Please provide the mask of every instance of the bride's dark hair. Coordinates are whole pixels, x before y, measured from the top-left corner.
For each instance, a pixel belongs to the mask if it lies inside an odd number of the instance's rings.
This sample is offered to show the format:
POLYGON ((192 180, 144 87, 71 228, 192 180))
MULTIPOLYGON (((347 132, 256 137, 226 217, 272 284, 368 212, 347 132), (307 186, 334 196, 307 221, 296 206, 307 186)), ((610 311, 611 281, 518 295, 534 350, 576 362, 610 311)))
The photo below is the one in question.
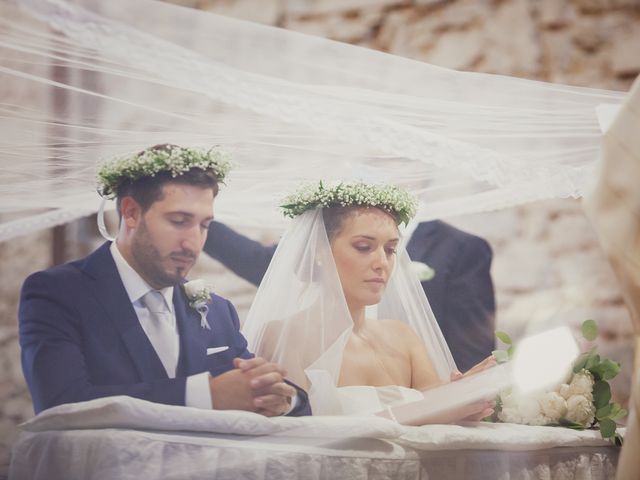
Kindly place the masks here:
POLYGON ((362 210, 372 208, 376 208, 384 212, 392 217, 397 225, 399 224, 399 218, 391 212, 383 208, 371 206, 351 205, 346 206, 338 205, 323 208, 322 211, 323 221, 329 242, 330 242, 342 231, 343 221, 355 214, 358 210, 362 210))

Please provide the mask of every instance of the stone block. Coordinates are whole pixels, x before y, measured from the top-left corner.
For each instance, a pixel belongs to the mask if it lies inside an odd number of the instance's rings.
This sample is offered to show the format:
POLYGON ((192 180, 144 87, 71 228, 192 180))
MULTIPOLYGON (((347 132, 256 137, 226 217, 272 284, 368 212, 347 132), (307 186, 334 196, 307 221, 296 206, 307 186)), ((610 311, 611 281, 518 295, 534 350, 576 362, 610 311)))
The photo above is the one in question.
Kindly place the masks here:
POLYGON ((275 25, 278 21, 283 13, 282 0, 210 0, 199 6, 203 9, 208 10, 214 13, 268 25, 275 25))
POLYGON ((343 42, 354 43, 371 37, 374 28, 380 24, 383 13, 382 9, 368 8, 357 11, 355 15, 328 15, 321 17, 314 17, 309 19, 290 16, 286 17, 283 23, 285 28, 305 33, 324 37, 343 42))
POLYGON ((483 41, 484 37, 482 32, 476 29, 470 29, 472 30, 448 31, 439 36, 434 47, 425 54, 424 59, 428 62, 440 66, 461 70, 469 70, 483 55, 485 46, 483 41))
POLYGON ((595 29, 593 24, 590 25, 578 26, 572 34, 571 39, 576 46, 583 51, 590 54, 597 52, 606 44, 606 36, 600 31, 595 29))
POLYGON ((493 260, 492 273, 498 291, 509 290, 516 292, 532 292, 538 289, 556 285, 557 279, 553 274, 548 250, 538 242, 529 242, 519 239, 519 241, 508 244, 493 260))
POLYGON ((537 5, 538 13, 538 24, 542 27, 555 29, 567 26, 574 18, 574 12, 566 0, 540 0, 537 5))
POLYGON ((640 47, 640 25, 633 30, 622 35, 616 42, 616 48, 612 50, 611 62, 614 73, 619 77, 636 77, 640 72, 640 54, 638 50, 640 47))
POLYGON ((340 13, 347 11, 354 11, 366 8, 376 7, 377 8, 389 8, 408 4, 408 0, 284 0, 284 7, 289 14, 297 16, 303 16, 322 15, 340 13))
POLYGON ((597 238, 593 229, 586 218, 583 214, 575 214, 573 215, 561 215, 556 218, 554 224, 554 228, 550 230, 548 239, 550 251, 555 257, 571 251, 596 248, 598 244, 597 238))
POLYGON ((483 29, 487 38, 487 42, 483 47, 483 60, 478 67, 485 72, 528 77, 535 77, 538 73, 540 68, 541 54, 536 31, 529 4, 526 0, 516 0, 509 2, 500 2, 493 14, 486 17, 483 29))

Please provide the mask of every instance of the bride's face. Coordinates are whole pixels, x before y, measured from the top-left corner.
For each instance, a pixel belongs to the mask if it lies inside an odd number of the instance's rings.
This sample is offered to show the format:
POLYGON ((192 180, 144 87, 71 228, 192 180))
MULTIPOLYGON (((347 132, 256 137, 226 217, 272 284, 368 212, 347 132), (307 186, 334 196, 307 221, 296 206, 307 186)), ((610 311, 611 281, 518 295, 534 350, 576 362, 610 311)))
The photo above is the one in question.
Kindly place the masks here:
POLYGON ((331 242, 331 248, 347 303, 352 307, 358 307, 377 304, 381 299, 394 266, 396 250, 399 240, 398 230, 394 219, 388 214, 378 208, 363 208, 356 210, 342 221, 341 228, 331 242))

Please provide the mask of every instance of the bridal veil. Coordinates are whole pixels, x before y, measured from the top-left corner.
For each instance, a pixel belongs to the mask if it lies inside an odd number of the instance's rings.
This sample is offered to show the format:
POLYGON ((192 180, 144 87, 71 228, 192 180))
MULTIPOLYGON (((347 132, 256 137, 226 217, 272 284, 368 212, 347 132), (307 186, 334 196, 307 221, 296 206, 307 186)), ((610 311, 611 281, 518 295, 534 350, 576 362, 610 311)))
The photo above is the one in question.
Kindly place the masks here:
MULTIPOLYGON (((271 263, 261 283, 242 330, 248 340, 250 350, 284 367, 290 380, 308 388, 314 414, 340 414, 350 409, 341 403, 337 389, 344 348, 352 330, 353 324, 341 285, 322 217, 322 209, 316 208, 296 217, 291 223, 280 241, 271 263)), ((455 367, 453 359, 432 312, 402 241, 397 250, 396 263, 381 301, 375 308, 367 311, 367 318, 390 319, 400 320, 411 326, 424 343, 434 368, 441 380, 447 381, 455 367)))
POLYGON ((2 156, 0 183, 0 240, 70 221, 97 211, 99 204, 93 181, 98 161, 167 142, 187 146, 221 145, 233 152, 235 167, 215 207, 218 220, 244 226, 285 225, 277 210, 278 200, 302 182, 320 178, 339 179, 345 173, 371 173, 419 197, 418 221, 507 207, 543 198, 581 196, 594 174, 601 137, 596 111, 598 104, 619 105, 625 93, 567 86, 485 74, 459 72, 359 47, 150 0, 8 0, 0 3, 0 149, 2 156))

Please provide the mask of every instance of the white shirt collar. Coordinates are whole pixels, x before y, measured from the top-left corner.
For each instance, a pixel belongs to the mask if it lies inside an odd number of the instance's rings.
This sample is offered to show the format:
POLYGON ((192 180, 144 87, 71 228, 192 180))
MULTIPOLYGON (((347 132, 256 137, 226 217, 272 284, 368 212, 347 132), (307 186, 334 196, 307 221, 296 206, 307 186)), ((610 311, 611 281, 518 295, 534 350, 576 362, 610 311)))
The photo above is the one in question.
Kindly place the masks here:
MULTIPOLYGON (((124 258, 119 250, 115 241, 113 241, 110 247, 110 251, 116 265, 117 269, 129 298, 132 304, 139 301, 146 293, 153 289, 124 258)), ((169 309, 173 314, 173 285, 160 290, 165 299, 169 309)))

